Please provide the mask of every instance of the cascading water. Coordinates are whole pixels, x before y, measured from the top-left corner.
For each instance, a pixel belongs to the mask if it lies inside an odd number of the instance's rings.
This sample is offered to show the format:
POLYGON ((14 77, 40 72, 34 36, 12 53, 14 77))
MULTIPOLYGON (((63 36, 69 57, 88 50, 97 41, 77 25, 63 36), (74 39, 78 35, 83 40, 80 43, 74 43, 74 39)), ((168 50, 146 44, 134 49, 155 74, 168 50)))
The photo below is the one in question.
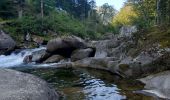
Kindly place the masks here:
POLYGON ((38 51, 43 49, 47 49, 44 47, 39 47, 41 48, 31 49, 27 49, 23 50, 18 53, 14 52, 10 55, 4 56, 6 55, 1 55, 0 58, 0 65, 1 69, 3 67, 14 67, 19 66, 24 64, 23 61, 25 57, 32 54, 32 52, 38 51))

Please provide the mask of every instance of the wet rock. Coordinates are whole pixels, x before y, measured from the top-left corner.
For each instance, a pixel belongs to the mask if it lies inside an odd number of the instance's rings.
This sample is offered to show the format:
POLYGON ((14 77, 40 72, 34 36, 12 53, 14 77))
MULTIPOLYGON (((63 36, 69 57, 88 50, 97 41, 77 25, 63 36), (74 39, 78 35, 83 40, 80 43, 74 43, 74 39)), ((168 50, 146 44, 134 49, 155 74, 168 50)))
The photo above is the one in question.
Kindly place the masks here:
POLYGON ((56 63, 64 59, 64 57, 59 55, 52 55, 52 56, 46 59, 43 63, 56 63))
POLYGON ((32 55, 27 55, 29 56, 25 56, 25 59, 24 57, 23 62, 27 64, 32 62, 32 55))
POLYGON ((38 78, 38 77, 28 74, 27 74, 20 72, 8 69, 0 69, 0 96, 1 100, 59 100, 59 96, 55 91, 55 90, 50 88, 48 84, 43 80, 38 78))
POLYGON ((42 49, 37 51, 32 52, 32 54, 27 56, 26 55, 23 61, 25 63, 37 62, 41 62, 48 58, 50 55, 48 55, 48 52, 47 54, 46 49, 42 49))
POLYGON ((88 57, 94 57, 95 53, 94 49, 90 48, 86 48, 88 49, 80 49, 73 51, 73 52, 71 56, 71 60, 74 61, 80 60, 88 57))
POLYGON ((41 49, 43 50, 37 50, 39 51, 32 52, 32 62, 39 62, 41 58, 42 59, 46 53, 46 49, 41 49))
POLYGON ((4 31, 0 30, 0 54, 9 54, 13 49, 14 51, 15 45, 16 47, 16 43, 8 34, 7 35, 4 31))
POLYGON ((57 38, 49 41, 47 45, 47 52, 54 54, 58 54, 63 56, 66 57, 70 57, 72 52, 77 49, 82 49, 87 48, 87 46, 85 42, 80 38, 75 36, 71 36, 69 37, 61 38, 57 38))
POLYGON ((170 99, 170 94, 169 96, 170 92, 170 77, 169 79, 170 75, 170 71, 165 71, 167 72, 164 72, 153 75, 148 76, 144 78, 143 78, 139 80, 145 84, 144 90, 145 89, 144 91, 152 94, 156 95, 161 98, 170 99))

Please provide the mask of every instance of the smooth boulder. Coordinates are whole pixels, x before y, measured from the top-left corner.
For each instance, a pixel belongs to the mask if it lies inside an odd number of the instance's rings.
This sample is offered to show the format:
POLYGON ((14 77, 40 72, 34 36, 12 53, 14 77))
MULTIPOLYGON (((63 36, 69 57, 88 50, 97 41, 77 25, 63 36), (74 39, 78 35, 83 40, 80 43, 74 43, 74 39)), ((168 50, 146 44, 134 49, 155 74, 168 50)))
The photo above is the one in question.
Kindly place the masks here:
POLYGON ((170 99, 170 94, 169 96, 170 92, 170 71, 165 71, 167 72, 164 72, 153 75, 148 76, 144 78, 140 79, 139 80, 145 84, 144 90, 143 91, 153 94, 161 98, 168 99, 170 99))
POLYGON ((59 100, 59 96, 55 91, 55 90, 50 88, 48 84, 43 80, 37 77, 30 74, 28 74, 12 70, 8 69, 0 69, 0 99, 3 100, 59 100))
POLYGON ((71 36, 63 38, 58 38, 50 40, 47 44, 47 52, 51 53, 52 54, 57 54, 61 55, 65 57, 70 57, 72 52, 77 49, 80 49, 87 48, 87 46, 85 42, 81 38, 74 36, 71 36))
POLYGON ((4 54, 8 53, 13 50, 14 50, 15 46, 16 46, 16 42, 7 34, 3 31, 1 29, 0 31, 0 54, 4 54))

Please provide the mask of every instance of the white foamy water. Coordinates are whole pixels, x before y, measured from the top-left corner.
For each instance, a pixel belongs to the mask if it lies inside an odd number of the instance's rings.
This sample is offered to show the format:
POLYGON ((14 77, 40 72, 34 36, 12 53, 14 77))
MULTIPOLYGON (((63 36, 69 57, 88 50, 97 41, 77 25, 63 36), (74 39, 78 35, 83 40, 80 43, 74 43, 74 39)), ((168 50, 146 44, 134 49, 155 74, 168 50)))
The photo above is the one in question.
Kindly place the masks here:
POLYGON ((41 47, 39 48, 31 49, 27 49, 23 50, 18 53, 12 53, 12 54, 7 56, 3 55, 0 55, 0 67, 14 67, 25 64, 23 63, 23 59, 28 55, 29 55, 33 54, 31 53, 37 51, 44 49, 47 49, 45 47, 41 47))

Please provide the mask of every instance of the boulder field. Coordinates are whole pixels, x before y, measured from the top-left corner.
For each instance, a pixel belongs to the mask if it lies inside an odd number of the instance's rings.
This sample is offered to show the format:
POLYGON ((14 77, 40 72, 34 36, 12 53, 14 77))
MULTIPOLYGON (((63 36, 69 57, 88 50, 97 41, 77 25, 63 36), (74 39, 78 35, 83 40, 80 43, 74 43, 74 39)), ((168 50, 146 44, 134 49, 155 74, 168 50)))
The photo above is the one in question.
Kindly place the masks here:
MULTIPOLYGON (((116 74, 124 78, 130 78, 132 79, 143 78, 139 80, 145 84, 146 84, 144 91, 152 93, 162 98, 170 98, 168 95, 170 93, 168 86, 169 82, 168 78, 169 72, 163 72, 170 69, 170 48, 166 47, 162 47, 159 42, 155 42, 147 45, 143 45, 142 41, 146 41, 146 38, 141 34, 135 33, 137 34, 117 35, 109 34, 109 36, 105 35, 102 40, 92 41, 85 41, 79 37, 73 36, 61 37, 50 40, 47 44, 46 49, 34 52, 32 54, 25 57, 23 62, 28 63, 34 62, 39 63, 58 63, 58 64, 50 66, 56 68, 91 68, 103 70, 116 74), (160 74, 154 74, 158 72, 160 74)), ((42 80, 34 76, 27 74, 11 70, 5 69, 0 69, 0 79, 1 77, 0 86, 0 90, 1 90, 6 91, 1 93, 0 97, 2 97, 6 100, 12 100, 9 98, 13 98, 13 100, 20 98, 35 100, 39 99, 40 100, 55 100, 59 97, 57 93, 53 90, 49 88, 48 84, 42 80), (5 90, 4 87, 10 87, 5 90), (14 93, 14 89, 19 91, 15 92, 14 93)), ((9 54, 16 46, 15 41, 7 34, 4 31, 0 30, 0 54, 9 54)))
MULTIPOLYGON (((105 38, 101 40, 95 41, 90 41, 86 42, 82 39, 78 37, 74 36, 72 36, 61 38, 57 38, 49 41, 47 45, 47 49, 45 53, 42 53, 40 59, 41 63, 55 63, 60 62, 66 59, 70 59, 71 62, 56 64, 58 65, 54 65, 51 67, 60 68, 91 68, 109 71, 109 72, 120 75, 122 77, 127 78, 131 78, 135 79, 139 78, 144 77, 151 74, 160 72, 165 71, 170 69, 170 49, 168 48, 162 48, 159 43, 155 43, 151 44, 147 47, 141 49, 139 46, 140 42, 141 44, 139 37, 136 37, 132 35, 134 34, 130 34, 131 36, 124 35, 118 36, 120 35, 114 35, 110 36, 113 38, 105 38)), ((165 94, 168 93, 168 89, 165 94)))

